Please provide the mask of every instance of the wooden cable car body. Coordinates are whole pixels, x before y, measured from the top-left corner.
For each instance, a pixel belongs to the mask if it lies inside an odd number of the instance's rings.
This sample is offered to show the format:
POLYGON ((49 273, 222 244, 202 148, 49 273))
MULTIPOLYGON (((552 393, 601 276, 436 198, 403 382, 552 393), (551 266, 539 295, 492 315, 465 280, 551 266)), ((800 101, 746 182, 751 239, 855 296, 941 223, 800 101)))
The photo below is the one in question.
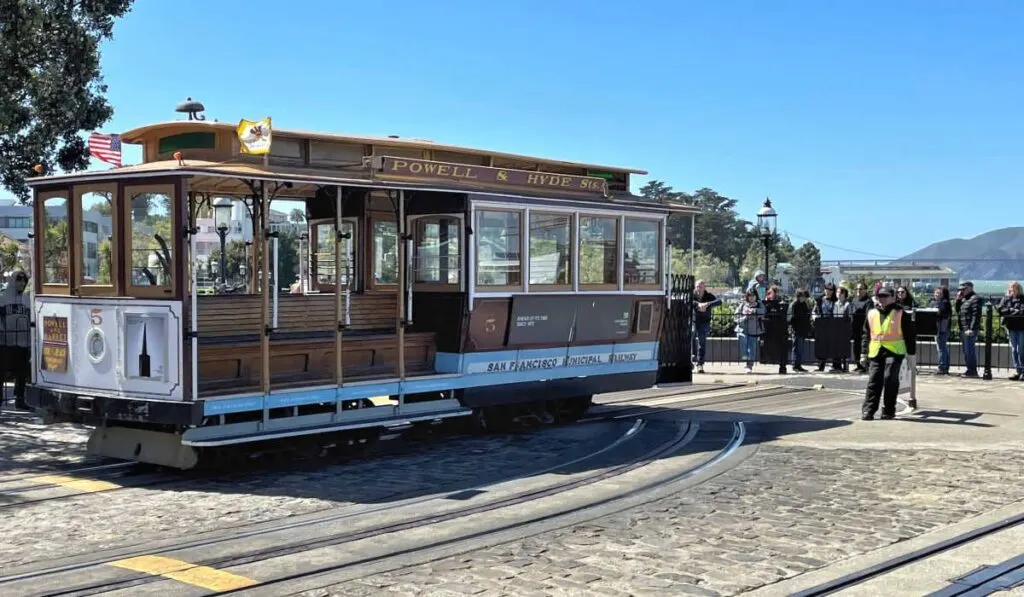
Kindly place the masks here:
POLYGON ((31 405, 53 422, 78 421, 97 426, 88 444, 91 453, 185 468, 196 465, 199 449, 286 438, 430 422, 514 407, 574 403, 584 409, 593 393, 652 387, 657 380, 659 331, 666 306, 666 225, 669 212, 694 213, 693 207, 645 200, 629 195, 629 176, 643 171, 563 162, 387 137, 362 137, 275 130, 270 154, 264 158, 243 154, 233 125, 191 120, 148 125, 123 134, 122 141, 143 145, 144 163, 110 170, 33 178, 35 233, 33 268, 35 329, 31 405), (246 271, 237 287, 212 289, 198 274, 212 265, 201 245, 212 237, 205 214, 221 198, 231 199, 253 224, 246 271), (304 201, 306 217, 299 280, 277 280, 276 233, 268 218, 275 201, 304 201))

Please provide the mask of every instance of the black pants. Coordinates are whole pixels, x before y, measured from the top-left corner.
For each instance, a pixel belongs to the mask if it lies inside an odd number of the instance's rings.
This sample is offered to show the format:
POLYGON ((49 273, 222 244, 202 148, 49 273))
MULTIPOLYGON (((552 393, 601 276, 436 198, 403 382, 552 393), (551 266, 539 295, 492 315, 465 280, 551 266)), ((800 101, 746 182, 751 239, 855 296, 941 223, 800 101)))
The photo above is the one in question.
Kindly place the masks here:
POLYGON ((867 388, 864 402, 862 408, 862 414, 872 416, 878 411, 880 398, 882 401, 882 416, 891 417, 895 415, 896 405, 899 388, 899 371, 905 356, 882 352, 876 357, 869 360, 867 388))
MULTIPOLYGON (((0 378, 5 384, 8 378, 15 379, 14 395, 18 404, 24 404, 26 382, 29 375, 29 364, 30 356, 28 347, 8 347, 0 347, 0 378)), ((4 397, 0 396, 0 404, 4 397)))

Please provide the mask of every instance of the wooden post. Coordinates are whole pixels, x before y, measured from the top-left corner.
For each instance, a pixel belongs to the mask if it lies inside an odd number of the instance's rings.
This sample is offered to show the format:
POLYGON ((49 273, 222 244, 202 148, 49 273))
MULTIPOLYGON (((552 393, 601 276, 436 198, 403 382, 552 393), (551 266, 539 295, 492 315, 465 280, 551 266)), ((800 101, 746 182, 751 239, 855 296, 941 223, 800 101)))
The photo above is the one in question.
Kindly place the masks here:
MULTIPOLYGON (((342 231, 342 186, 338 185, 336 189, 335 242, 335 257, 334 261, 335 273, 335 326, 336 330, 335 343, 335 365, 336 383, 339 388, 343 385, 343 345, 342 328, 344 320, 342 297, 342 277, 341 273, 342 257, 342 249, 344 245, 344 240, 341 235, 342 231)), ((350 282, 346 277, 346 284, 350 282)))
MULTIPOLYGON (((262 325, 261 348, 262 363, 261 370, 261 386, 264 394, 269 394, 271 383, 270 358, 270 293, 276 289, 270 288, 269 253, 267 249, 268 210, 266 188, 266 182, 260 182, 260 232, 258 236, 262 266, 261 279, 261 292, 262 298, 261 321, 262 325)), ((254 241, 254 247, 258 246, 254 241)))
MULTIPOLYGON (((398 261, 398 297, 397 320, 396 324, 398 344, 398 376, 400 381, 405 380, 404 320, 405 318, 406 286, 408 273, 406 267, 406 246, 405 237, 406 233, 405 214, 405 203, 404 191, 398 190, 398 197, 399 204, 398 209, 397 237, 398 261)), ((400 394, 399 399, 401 405, 402 399, 400 394)))

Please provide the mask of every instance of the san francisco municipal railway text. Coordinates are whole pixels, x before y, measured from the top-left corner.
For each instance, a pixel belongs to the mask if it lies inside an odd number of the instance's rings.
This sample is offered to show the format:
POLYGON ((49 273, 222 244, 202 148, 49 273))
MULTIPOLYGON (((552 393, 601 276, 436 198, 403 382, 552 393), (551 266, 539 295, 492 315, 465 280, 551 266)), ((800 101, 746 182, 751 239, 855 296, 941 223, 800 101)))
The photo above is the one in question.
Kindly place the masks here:
POLYGON ((470 372, 507 372, 552 369, 563 367, 576 367, 642 360, 645 353, 635 352, 626 352, 611 354, 594 354, 515 360, 495 361, 470 365, 470 372))

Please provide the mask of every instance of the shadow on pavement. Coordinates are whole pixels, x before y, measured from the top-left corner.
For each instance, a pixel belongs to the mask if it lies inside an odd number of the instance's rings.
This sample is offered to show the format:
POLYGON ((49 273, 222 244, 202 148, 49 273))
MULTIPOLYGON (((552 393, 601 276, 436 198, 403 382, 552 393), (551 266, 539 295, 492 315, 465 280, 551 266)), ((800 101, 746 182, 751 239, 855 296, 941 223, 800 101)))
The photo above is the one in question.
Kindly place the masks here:
POLYGON ((543 473, 561 474, 599 471, 635 461, 650 462, 650 451, 680 435, 685 421, 699 421, 699 431, 682 452, 695 451, 710 458, 727 446, 736 420, 748 424, 747 444, 757 443, 792 434, 804 433, 850 425, 853 421, 821 419, 690 409, 670 413, 663 410, 629 406, 629 417, 581 424, 542 428, 527 432, 385 442, 398 444, 391 453, 364 456, 344 463, 298 464, 288 470, 259 470, 239 479, 198 478, 188 483, 188 491, 274 496, 370 504, 383 503, 441 493, 476 495, 474 489, 515 479, 530 478, 543 473), (639 420, 644 420, 643 428, 627 436, 639 420))

